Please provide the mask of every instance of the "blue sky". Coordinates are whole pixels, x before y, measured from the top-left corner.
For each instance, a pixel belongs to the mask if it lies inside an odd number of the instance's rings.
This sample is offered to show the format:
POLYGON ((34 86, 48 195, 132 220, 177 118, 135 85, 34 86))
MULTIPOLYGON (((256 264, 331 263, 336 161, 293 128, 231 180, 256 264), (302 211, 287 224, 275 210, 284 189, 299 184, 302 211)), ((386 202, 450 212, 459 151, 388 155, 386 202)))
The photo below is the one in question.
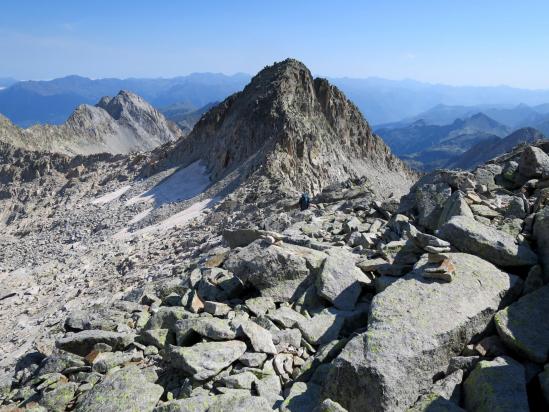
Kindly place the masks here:
POLYGON ((404 0, 386 1, 262 0, 143 1, 139 0, 49 1, 2 0, 0 4, 0 76, 13 76, 20 79, 46 79, 74 73, 90 77, 169 77, 202 71, 232 73, 239 72, 254 73, 266 65, 290 56, 300 59, 317 75, 339 77, 380 77, 392 79, 410 78, 422 81, 460 85, 508 85, 531 88, 549 88, 549 2, 545 0, 516 1, 504 0, 404 0))

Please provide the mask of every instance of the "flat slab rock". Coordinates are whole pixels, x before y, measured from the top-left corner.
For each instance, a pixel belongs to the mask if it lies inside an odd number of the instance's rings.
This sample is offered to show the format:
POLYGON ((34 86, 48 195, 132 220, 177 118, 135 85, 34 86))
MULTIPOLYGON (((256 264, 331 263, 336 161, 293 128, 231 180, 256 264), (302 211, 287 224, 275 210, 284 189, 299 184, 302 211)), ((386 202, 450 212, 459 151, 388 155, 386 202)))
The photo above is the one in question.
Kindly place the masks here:
POLYGON ((549 284, 522 297, 516 302, 498 312, 495 317, 496 328, 499 335, 507 346, 517 353, 536 363, 544 363, 549 361, 549 284))
POLYGON ((536 264, 538 260, 537 256, 529 247, 517 244, 513 236, 489 226, 483 224, 473 219, 463 216, 454 216, 438 230, 437 235, 441 238, 449 242, 462 252, 474 254, 499 266, 531 266, 536 264))
POLYGON ((115 350, 122 350, 135 340, 135 334, 98 330, 85 330, 80 332, 68 335, 56 341, 56 347, 81 356, 85 356, 91 351, 96 343, 104 343, 110 346, 115 350))
POLYGON ((182 347, 169 345, 167 351, 167 357, 173 366, 182 370, 197 380, 202 381, 210 378, 216 375, 243 355, 246 350, 246 345, 243 341, 233 340, 234 341, 198 343, 190 347, 182 347))
POLYGON ((83 396, 82 401, 77 405, 76 412, 94 412, 98 411, 107 412, 144 412, 153 411, 164 390, 162 386, 149 382, 138 367, 130 366, 119 370, 111 374, 106 375, 104 379, 83 396))
POLYGON ((422 391, 428 390, 434 375, 445 370, 450 359, 459 354, 472 337, 483 331, 487 327, 498 308, 520 292, 521 282, 518 277, 503 272, 490 263, 476 256, 460 253, 447 253, 457 270, 453 282, 447 283, 423 278, 422 269, 427 263, 427 255, 422 256, 414 271, 395 281, 374 297, 371 306, 367 332, 359 335, 350 340, 339 356, 332 363, 332 369, 323 389, 323 397, 336 401, 351 412, 368 410, 401 411, 411 406, 422 391))
POLYGON ((526 412, 530 411, 528 402, 524 367, 518 362, 508 357, 499 357, 491 361, 480 361, 464 383, 465 406, 467 411, 474 412, 488 412, 492 411, 505 412, 526 412))

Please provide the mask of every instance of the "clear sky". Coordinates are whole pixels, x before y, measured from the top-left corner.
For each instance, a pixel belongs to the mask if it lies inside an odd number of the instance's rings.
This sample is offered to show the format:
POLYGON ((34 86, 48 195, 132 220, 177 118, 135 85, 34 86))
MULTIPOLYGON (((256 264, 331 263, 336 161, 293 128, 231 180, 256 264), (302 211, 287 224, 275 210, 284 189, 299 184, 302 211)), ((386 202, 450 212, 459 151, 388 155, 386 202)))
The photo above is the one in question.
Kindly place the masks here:
POLYGON ((289 57, 300 59, 317 75, 337 77, 380 77, 392 79, 408 78, 435 83, 479 85, 508 85, 532 88, 549 88, 549 0, 365 0, 361 1, 289 0, 174 0, 170 1, 84 0, 1 0, 0 5, 0 77, 11 76, 21 79, 47 79, 76 73, 90 77, 169 77, 202 71, 232 73, 239 72, 254 73, 267 64, 289 57))

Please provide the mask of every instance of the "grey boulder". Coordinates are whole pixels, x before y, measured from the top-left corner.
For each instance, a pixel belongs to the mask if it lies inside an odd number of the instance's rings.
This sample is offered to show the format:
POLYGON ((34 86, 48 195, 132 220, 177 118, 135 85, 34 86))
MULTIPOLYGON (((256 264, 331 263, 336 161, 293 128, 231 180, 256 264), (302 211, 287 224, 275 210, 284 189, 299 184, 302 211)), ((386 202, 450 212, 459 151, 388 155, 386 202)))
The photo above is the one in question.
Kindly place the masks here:
POLYGON ((257 240, 228 258, 224 263, 224 267, 232 272, 244 283, 249 283, 261 292, 261 296, 271 297, 276 301, 288 301, 296 298, 308 288, 313 282, 314 276, 319 270, 326 257, 325 253, 303 247, 287 244, 271 244, 262 240, 257 240))
POLYGON ((84 356, 93 350, 93 347, 98 343, 103 343, 108 345, 115 350, 122 350, 135 340, 135 335, 130 333, 126 333, 98 330, 85 330, 80 332, 68 335, 56 341, 56 346, 59 348, 78 355, 84 356))
POLYGON ((343 310, 352 310, 362 290, 362 285, 368 284, 372 282, 359 268, 355 266, 355 258, 349 253, 344 253, 344 251, 328 251, 329 256, 326 259, 320 273, 317 277, 316 283, 317 293, 322 297, 326 299, 336 307, 343 310))
POLYGON ((241 341, 233 340, 235 341, 197 343, 191 347, 181 347, 169 345, 167 349, 167 358, 174 367, 182 370, 197 380, 202 381, 210 378, 216 375, 243 355, 246 350, 246 344, 241 341))
POLYGON ((540 177, 549 175, 549 157, 542 149, 532 146, 528 146, 521 154, 519 165, 519 170, 520 174, 528 178, 540 177))
POLYGON ((484 331, 499 307, 520 293, 521 282, 519 278, 501 271, 493 265, 476 256, 459 253, 447 253, 456 268, 456 276, 450 284, 422 278, 422 269, 427 263, 427 255, 421 258, 414 271, 395 281, 374 297, 371 305, 367 331, 351 339, 341 353, 332 363, 332 370, 324 386, 323 397, 332 399, 353 412, 368 410, 401 411, 411 406, 422 391, 428 390, 434 374, 445 370, 450 359, 459 354, 472 337, 484 331))
POLYGON ((508 357, 499 357, 491 361, 480 361, 464 383, 465 405, 467 411, 472 412, 490 412, 494 411, 503 412, 528 412, 529 408, 526 389, 526 384, 524 367, 516 361, 508 357))
POLYGON ((76 412, 93 412, 97 411, 108 412, 142 412, 153 411, 163 392, 163 387, 150 382, 137 366, 130 366, 109 374, 99 383, 83 396, 81 401, 76 408, 76 412))
POLYGON ((495 324, 499 335, 506 345, 516 352, 534 362, 541 363, 546 363, 549 359, 549 284, 524 296, 516 302, 498 312, 495 317, 495 324))
POLYGON ((501 266, 530 266, 536 264, 538 260, 536 255, 529 247, 517 244, 514 238, 506 233, 481 223, 473 219, 463 216, 456 216, 451 219, 438 230, 437 235, 441 238, 449 242, 462 252, 474 254, 495 264, 501 266))

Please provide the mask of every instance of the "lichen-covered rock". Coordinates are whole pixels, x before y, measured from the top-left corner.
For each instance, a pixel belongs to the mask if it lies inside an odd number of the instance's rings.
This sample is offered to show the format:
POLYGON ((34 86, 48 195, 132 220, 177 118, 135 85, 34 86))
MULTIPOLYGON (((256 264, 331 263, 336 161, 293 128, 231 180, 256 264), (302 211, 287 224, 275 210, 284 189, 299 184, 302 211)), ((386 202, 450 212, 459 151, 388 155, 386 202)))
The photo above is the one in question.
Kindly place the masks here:
POLYGON ((239 327, 239 331, 249 339, 252 347, 256 352, 260 352, 270 354, 276 354, 277 350, 273 342, 272 335, 270 332, 252 321, 245 321, 240 323, 239 327))
POLYGON ((374 297, 371 306, 367 331, 351 339, 340 354, 332 363, 330 377, 324 385, 323 396, 339 402, 351 412, 369 410, 401 411, 411 406, 421 391, 429 389, 434 374, 445 370, 450 358, 459 354, 471 338, 485 329, 500 306, 519 293, 521 285, 519 278, 501 271, 491 264, 475 256, 461 253, 447 253, 456 268, 456 275, 451 283, 423 279, 422 269, 427 263, 427 256, 422 257, 414 271, 392 283, 374 297))
POLYGON ((83 396, 76 409, 77 412, 94 412, 98 411, 107 412, 142 412, 153 411, 163 392, 162 386, 151 383, 137 366, 129 366, 107 375, 101 382, 97 384, 83 396))
POLYGON ((528 412, 529 408, 527 396, 524 368, 521 364, 509 357, 500 357, 490 361, 480 361, 464 383, 465 406, 467 411, 472 412, 528 412))
POLYGON ((288 395, 280 407, 280 412, 310 411, 312 411, 320 402, 321 386, 316 384, 310 384, 302 382, 295 382, 292 386, 288 395))
POLYGON ((185 308, 177 306, 173 307, 162 306, 152 315, 148 322, 146 326, 147 329, 169 329, 173 331, 175 324, 178 320, 196 317, 196 315, 186 310, 185 308))
POLYGON ((313 411, 314 412, 346 412, 348 411, 339 404, 329 399, 326 399, 318 405, 313 411))
POLYGON ((203 395, 195 396, 188 398, 171 401, 163 404, 154 409, 154 412, 239 412, 243 411, 264 412, 272 412, 272 408, 269 405, 268 401, 262 397, 246 395, 239 393, 229 393, 213 396, 203 395))
POLYGON ((344 324, 344 317, 337 314, 326 311, 314 316, 310 319, 303 320, 297 325, 306 340, 310 343, 316 345, 325 344, 338 338, 338 336, 344 324))
POLYGON ((534 362, 541 363, 546 363, 549 359, 549 284, 524 296, 514 303, 498 312, 495 317, 495 322, 498 333, 506 345, 516 352, 529 359, 534 362))
POLYGON ((406 412, 465 412, 465 410, 461 408, 455 403, 439 395, 434 394, 430 394, 420 398, 413 407, 409 408, 406 412))
POLYGON ((129 333, 114 332, 99 330, 85 330, 80 332, 68 335, 56 341, 56 346, 59 348, 78 355, 83 356, 87 355, 93 348, 96 343, 104 343, 116 350, 121 350, 125 348, 134 341, 136 335, 129 333))
POLYGON ((57 386, 52 390, 43 392, 41 397, 39 401, 40 405, 44 407, 49 411, 54 412, 62 412, 66 410, 67 405, 71 402, 78 387, 78 383, 68 382, 70 383, 62 384, 57 386))
POLYGON ((180 369, 191 376, 195 379, 201 381, 211 378, 238 359, 246 350, 246 344, 241 341, 234 340, 223 342, 210 342, 198 343, 190 347, 183 347, 168 345, 166 357, 171 363, 173 367, 180 369))
POLYGON ((485 225, 473 219, 463 216, 455 216, 438 230, 437 235, 441 238, 448 241, 460 251, 477 255, 499 266, 530 266, 536 264, 538 260, 537 255, 527 246, 517 244, 513 237, 490 226, 485 225))
POLYGON ((324 253, 295 245, 283 244, 270 244, 262 240, 258 240, 243 248, 237 253, 229 257, 223 266, 231 271, 245 283, 249 283, 261 292, 262 296, 271 297, 276 301, 286 301, 294 299, 310 286, 315 278, 312 274, 317 273, 326 257, 324 253))

